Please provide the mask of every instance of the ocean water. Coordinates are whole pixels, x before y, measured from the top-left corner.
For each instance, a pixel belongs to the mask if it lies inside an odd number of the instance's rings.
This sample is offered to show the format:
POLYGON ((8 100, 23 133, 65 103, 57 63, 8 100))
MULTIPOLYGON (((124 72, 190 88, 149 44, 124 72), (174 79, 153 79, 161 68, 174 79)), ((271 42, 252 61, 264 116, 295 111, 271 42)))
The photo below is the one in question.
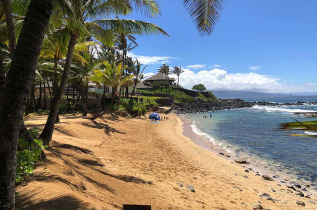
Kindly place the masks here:
MULTIPOLYGON (((290 134, 307 134, 316 135, 317 133, 301 131, 286 131, 278 130, 279 123, 288 122, 293 122, 294 118, 302 121, 311 120, 317 120, 317 118, 306 118, 293 114, 296 112, 317 112, 317 106, 304 105, 302 106, 281 106, 274 107, 260 106, 255 106, 251 108, 218 111, 211 113, 207 113, 188 114, 184 115, 185 120, 189 121, 194 132, 206 137, 215 144, 224 148, 229 152, 239 155, 246 156, 256 165, 267 169, 289 180, 310 184, 315 191, 317 187, 317 138, 309 137, 300 137, 290 136, 290 134), (202 118, 206 114, 208 118, 202 118), (212 118, 208 117, 212 114, 212 118)), ((286 98, 249 99, 249 101, 268 101, 281 103, 302 101, 309 102, 317 101, 317 97, 290 97, 286 98)))

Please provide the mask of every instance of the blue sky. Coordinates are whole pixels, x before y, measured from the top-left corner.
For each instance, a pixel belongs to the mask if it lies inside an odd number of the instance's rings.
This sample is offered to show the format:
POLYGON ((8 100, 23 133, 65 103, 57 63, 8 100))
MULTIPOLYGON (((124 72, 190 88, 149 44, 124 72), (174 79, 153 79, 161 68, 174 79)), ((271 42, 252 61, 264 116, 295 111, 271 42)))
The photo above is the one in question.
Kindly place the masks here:
POLYGON ((146 18, 140 14, 131 14, 128 18, 144 20, 157 24, 169 33, 171 37, 158 36, 138 37, 137 42, 141 46, 130 52, 133 57, 138 58, 148 65, 146 73, 157 72, 158 67, 163 63, 173 66, 182 66, 186 71, 181 77, 181 83, 184 87, 189 88, 196 83, 202 82, 210 89, 227 89, 250 90, 265 92, 317 92, 317 29, 316 25, 317 19, 317 0, 224 0, 223 9, 218 23, 214 32, 209 36, 200 36, 194 25, 182 4, 182 0, 174 1, 158 0, 162 13, 160 17, 153 19, 146 18))

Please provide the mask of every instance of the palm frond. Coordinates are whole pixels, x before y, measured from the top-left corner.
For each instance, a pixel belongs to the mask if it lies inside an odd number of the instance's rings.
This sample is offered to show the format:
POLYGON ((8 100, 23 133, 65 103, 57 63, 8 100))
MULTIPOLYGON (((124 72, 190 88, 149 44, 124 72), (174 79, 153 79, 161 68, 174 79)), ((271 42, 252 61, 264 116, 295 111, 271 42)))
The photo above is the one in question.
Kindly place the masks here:
POLYGON ((150 35, 162 34, 163 35, 169 36, 168 33, 163 30, 163 29, 156 25, 148 22, 136 20, 124 19, 101 19, 99 20, 94 20, 93 22, 97 24, 106 30, 109 30, 115 33, 119 33, 123 32, 129 34, 150 35))
POLYGON ((223 0, 184 0, 184 5, 187 9, 187 10, 194 22, 197 28, 201 35, 210 35, 213 31, 215 26, 218 21, 219 17, 219 13, 222 9, 222 4, 223 0))

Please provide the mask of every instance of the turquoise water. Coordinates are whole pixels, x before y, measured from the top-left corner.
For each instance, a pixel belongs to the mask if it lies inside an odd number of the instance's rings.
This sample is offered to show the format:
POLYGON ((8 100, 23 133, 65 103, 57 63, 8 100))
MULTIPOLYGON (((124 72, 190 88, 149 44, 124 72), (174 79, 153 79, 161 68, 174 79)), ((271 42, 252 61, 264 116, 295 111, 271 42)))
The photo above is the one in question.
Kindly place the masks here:
MULTIPOLYGON (((277 129, 279 124, 285 122, 292 122, 294 118, 302 121, 309 120, 317 120, 317 118, 306 119, 294 114, 294 112, 305 111, 317 111, 317 106, 303 105, 305 106, 283 106, 273 107, 257 106, 249 108, 219 111, 211 113, 213 118, 209 118, 209 113, 188 114, 184 116, 186 120, 191 121, 193 130, 199 134, 208 136, 210 140, 231 152, 241 155, 246 155, 252 159, 257 165, 265 167, 276 172, 280 172, 300 181, 307 182, 317 189, 316 181, 317 177, 317 138, 307 137, 295 137, 289 135, 297 133, 304 134, 306 131, 282 131, 277 129), (206 114, 208 118, 202 118, 206 114)), ((293 101, 283 101, 277 98, 273 99, 272 98, 268 101, 281 102, 291 102, 302 101, 301 98, 294 98, 293 101)), ((305 134, 312 134, 309 131, 305 134)))

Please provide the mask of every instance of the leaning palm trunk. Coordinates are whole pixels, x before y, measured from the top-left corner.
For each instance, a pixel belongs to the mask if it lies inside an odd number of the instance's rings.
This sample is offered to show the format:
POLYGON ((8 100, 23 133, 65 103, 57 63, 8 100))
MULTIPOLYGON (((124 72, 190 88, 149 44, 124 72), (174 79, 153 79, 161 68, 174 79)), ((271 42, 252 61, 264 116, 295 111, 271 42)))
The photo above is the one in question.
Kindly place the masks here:
POLYGON ((43 141, 44 146, 45 145, 49 145, 50 142, 52 138, 53 133, 59 106, 61 100, 66 86, 71 64, 75 45, 76 45, 77 37, 75 34, 71 34, 71 38, 69 42, 68 50, 65 65, 63 74, 61 82, 59 88, 58 88, 51 105, 50 113, 44 128, 40 136, 40 137, 43 141))
POLYGON ((16 43, 15 30, 13 19, 11 3, 11 0, 3 0, 3 1, 5 8, 5 12, 7 28, 8 29, 9 45, 10 57, 13 58, 13 55, 15 48, 16 43))
MULTIPOLYGON (((55 96, 57 92, 58 87, 57 80, 58 75, 57 74, 58 63, 59 59, 58 60, 57 52, 54 57, 54 66, 53 73, 54 71, 53 78, 53 98, 51 96, 51 106, 52 108, 52 103, 54 97, 55 99, 55 96)), ((56 117, 55 123, 59 123, 60 122, 58 113, 56 117)))
POLYGON ((3 100, 0 101, 0 150, 0 209, 14 209, 15 205, 15 181, 16 159, 17 141, 18 143, 19 133, 23 120, 23 116, 26 100, 30 93, 34 77, 42 42, 49 20, 52 10, 52 0, 31 0, 28 9, 16 48, 6 83, 7 85, 6 89, 2 91, 3 95, 3 100))

